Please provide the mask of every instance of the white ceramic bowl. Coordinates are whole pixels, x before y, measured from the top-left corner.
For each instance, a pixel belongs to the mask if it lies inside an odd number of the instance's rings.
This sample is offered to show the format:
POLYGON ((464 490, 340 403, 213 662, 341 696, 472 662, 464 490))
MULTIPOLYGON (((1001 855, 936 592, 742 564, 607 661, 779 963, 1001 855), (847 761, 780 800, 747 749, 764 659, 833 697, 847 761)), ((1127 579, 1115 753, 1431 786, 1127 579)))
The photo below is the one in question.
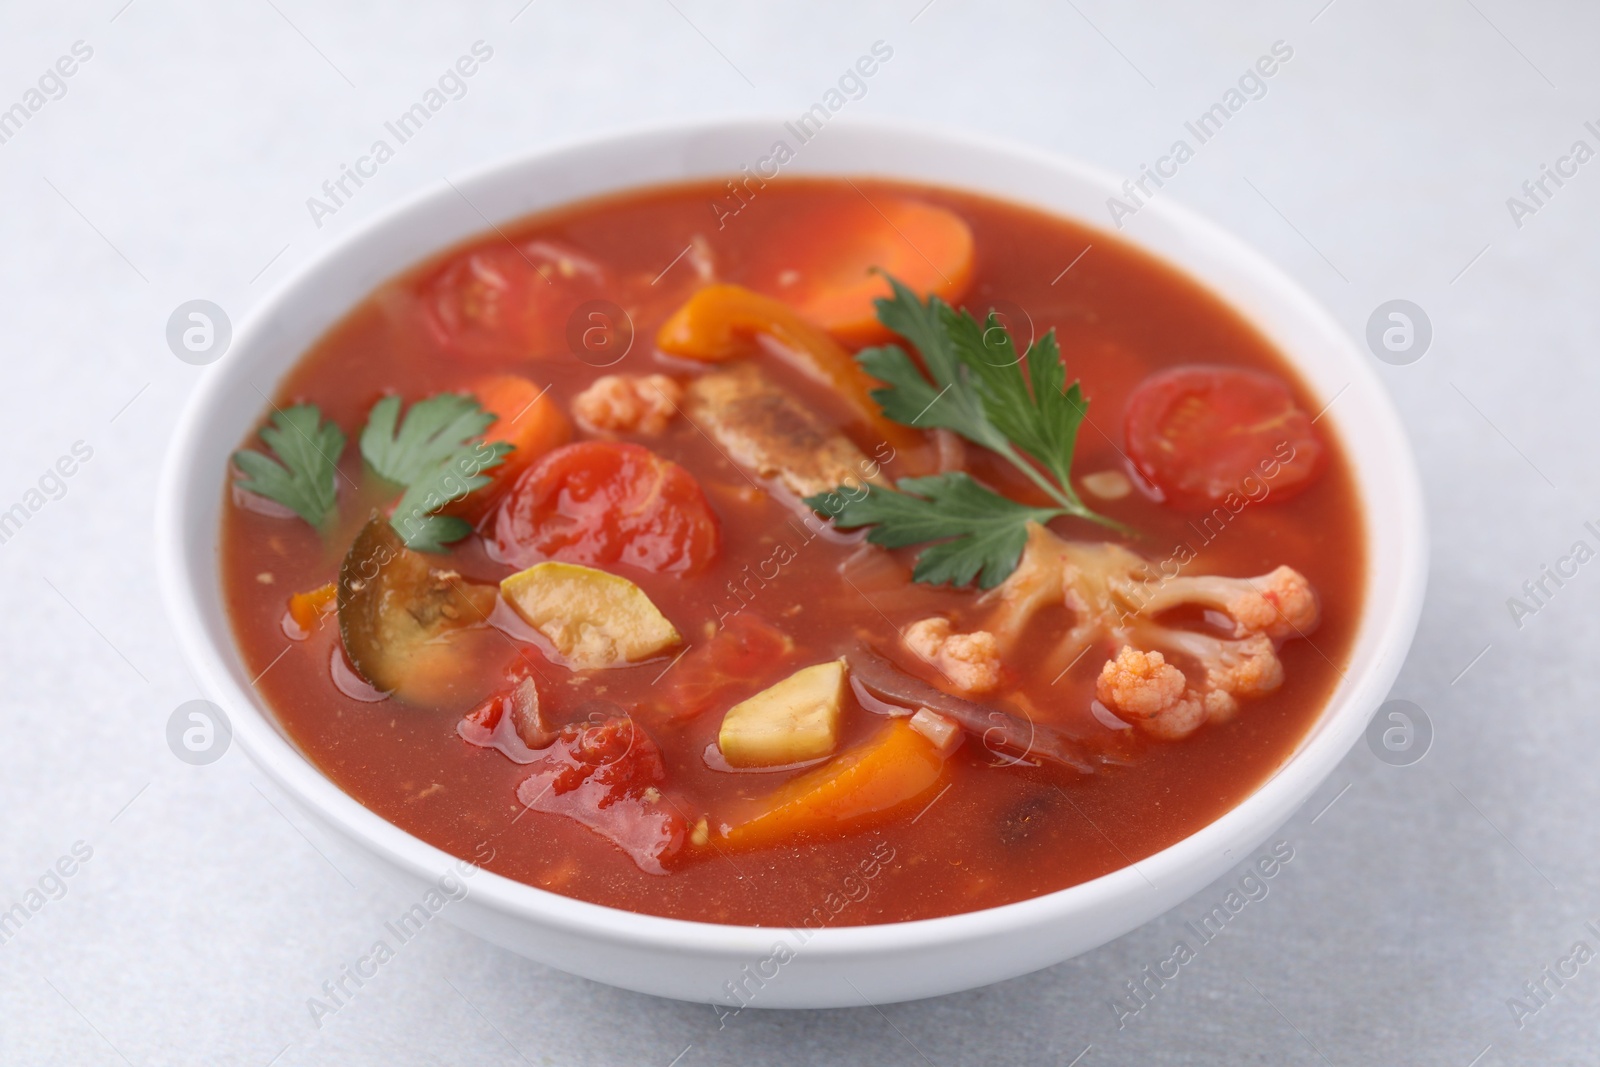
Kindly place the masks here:
MULTIPOLYGON (((1353 745, 1395 679, 1414 632, 1426 584, 1427 548, 1421 489, 1409 443, 1369 360, 1325 311, 1272 264, 1222 230, 1163 197, 1147 205, 1116 239, 1132 241, 1201 280, 1252 322, 1286 354, 1322 403, 1339 398, 1323 420, 1341 436, 1355 468, 1370 544, 1364 615, 1344 679, 1316 724, 1279 772, 1222 818, 1139 864, 1052 894, 996 908, 931 920, 802 932, 688 922, 626 912, 575 900, 482 871, 469 880, 470 894, 442 914, 486 939, 548 965, 614 985, 682 1000, 810 1008, 912 999, 967 989, 1043 968, 1105 943, 1175 906, 1240 862, 1298 809, 1353 745)), ((280 731, 239 661, 220 594, 218 540, 227 456, 263 410, 262 396, 324 331, 387 277, 436 251, 496 224, 577 199, 634 186, 735 173, 793 135, 776 119, 658 129, 586 143, 496 165, 393 208, 340 241, 277 288, 236 330, 231 350, 204 375, 174 436, 157 513, 162 584, 173 626, 206 694, 229 713, 238 740, 266 773, 318 818, 420 887, 438 878, 454 859, 372 813, 325 778, 280 731)), ((960 187, 1022 202, 1104 230, 1117 179, 1067 159, 962 135, 836 119, 786 166, 783 173, 894 177, 960 187)))

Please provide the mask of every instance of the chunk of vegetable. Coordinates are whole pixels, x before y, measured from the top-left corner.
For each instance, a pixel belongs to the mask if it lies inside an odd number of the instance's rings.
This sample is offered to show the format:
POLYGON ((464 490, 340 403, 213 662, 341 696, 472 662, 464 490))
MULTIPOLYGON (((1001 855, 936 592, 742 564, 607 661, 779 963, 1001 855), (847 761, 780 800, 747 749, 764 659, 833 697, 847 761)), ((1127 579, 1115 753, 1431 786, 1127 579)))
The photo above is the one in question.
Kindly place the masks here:
POLYGON ((376 517, 361 529, 341 565, 338 586, 339 620, 343 645, 357 673, 374 687, 406 700, 431 691, 435 680, 460 670, 459 656, 447 640, 453 632, 485 623, 497 599, 494 586, 467 582, 453 571, 435 569, 425 555, 406 549, 389 522, 376 517))
POLYGON ((539 693, 534 679, 530 676, 521 678, 507 688, 492 694, 466 713, 457 725, 458 736, 477 747, 495 749, 516 763, 527 764, 535 760, 537 751, 546 747, 556 738, 558 732, 543 718, 539 693))
POLYGON ((308 635, 317 629, 323 617, 336 607, 337 589, 336 583, 330 582, 324 585, 311 590, 294 594, 289 598, 288 612, 291 619, 303 635, 308 635))
POLYGON ((674 667, 667 679, 667 691, 658 715, 670 721, 683 721, 707 712, 714 706, 726 706, 726 701, 744 680, 756 672, 782 663, 793 655, 796 646, 793 639, 753 611, 741 611, 731 617, 705 641, 698 642, 674 667))
POLYGON ((1223 500, 1232 495, 1257 501, 1286 499, 1310 485, 1321 470, 1325 450, 1312 423, 1284 382, 1268 373, 1229 367, 1197 365, 1173 368, 1148 377, 1129 396, 1125 429, 1128 452, 1141 474, 1177 504, 1192 506, 1223 500))
POLYGON ((603 296, 606 278, 601 268, 574 250, 545 241, 535 241, 516 246, 500 240, 451 260, 437 273, 425 280, 418 290, 418 304, 425 327, 442 350, 455 357, 485 361, 521 357, 569 356, 567 325, 573 309, 585 300, 603 296))
POLYGON ((785 843, 802 834, 835 834, 853 831, 894 815, 933 792, 943 775, 946 760, 937 747, 904 719, 894 719, 861 745, 786 783, 748 815, 720 828, 721 841, 729 847, 759 847, 785 843))
POLYGON ((785 303, 734 284, 718 284, 702 288, 665 322, 657 333, 657 346, 667 354, 694 360, 719 363, 756 355, 764 339, 811 377, 835 390, 874 433, 898 450, 909 451, 923 447, 915 433, 884 417, 870 392, 880 384, 862 369, 848 350, 785 303))
POLYGON ((608 668, 644 660, 682 643, 680 634, 637 585, 620 576, 577 564, 547 561, 505 578, 499 587, 504 598, 525 621, 538 630, 575 669, 608 668))
MULTIPOLYGON (((778 232, 765 246, 774 266, 798 276, 791 286, 771 286, 764 279, 758 287, 780 295, 806 317, 850 345, 882 340, 887 334, 875 316, 874 300, 890 294, 881 272, 895 275, 921 295, 935 294, 954 303, 969 286, 975 261, 973 236, 965 220, 950 210, 917 199, 873 194, 870 200, 864 195, 843 205, 830 201, 825 209, 797 214, 788 222, 788 232, 778 232)), ((758 263, 754 271, 759 277, 768 273, 758 263)))
POLYGON ((908 720, 908 724, 929 740, 943 753, 948 754, 961 744, 964 739, 963 731, 959 723, 948 717, 924 707, 914 712, 908 720))
POLYGON ((660 788, 666 781, 664 762, 657 744, 627 716, 612 715, 563 727, 552 742, 532 759, 533 774, 517 787, 517 798, 526 808, 568 817, 606 838, 628 854, 645 873, 662 874, 682 848, 687 830, 683 816, 660 788))
POLYGON ((655 573, 693 573, 709 563, 720 552, 720 525, 699 484, 687 470, 637 444, 609 441, 583 441, 556 449, 527 469, 504 499, 495 518, 493 547, 498 559, 517 567, 551 559, 594 566, 621 562, 655 573))
POLYGON ((718 744, 726 763, 735 767, 774 766, 816 759, 832 754, 837 747, 839 721, 846 685, 846 665, 843 659, 806 667, 728 710, 719 731, 718 744))
POLYGON ((958 723, 988 750, 1023 762, 1046 763, 1088 774, 1095 769, 1079 743, 1061 729, 1036 721, 1031 714, 1021 716, 944 692, 925 681, 902 670, 859 641, 850 651, 853 683, 875 697, 911 708, 926 708, 958 723))
POLYGON ((1303 637, 1316 627, 1320 613, 1317 594, 1302 574, 1284 565, 1260 576, 1244 578, 1215 575, 1158 576, 1147 559, 1113 542, 1066 542, 1042 526, 1033 525, 1020 567, 981 602, 994 605, 987 626, 1006 653, 1022 648, 1028 626, 1043 608, 1069 606, 1074 622, 1046 640, 1029 642, 1025 650, 1049 672, 1068 669, 1097 645, 1110 653, 1097 679, 1097 698, 1115 715, 1164 740, 1185 737, 1206 722, 1221 722, 1237 712, 1240 701, 1279 688, 1285 676, 1276 646, 1293 637, 1303 637), (1160 618, 1170 610, 1205 608, 1205 623, 1228 636, 1190 628, 1181 620, 1160 618))
POLYGON ((572 400, 572 414, 586 430, 604 435, 620 433, 658 436, 665 430, 679 412, 683 389, 674 379, 662 374, 639 375, 613 374, 600 376, 572 400))
POLYGON ((491 484, 472 493, 461 502, 458 513, 475 523, 528 466, 553 450, 568 443, 572 435, 572 427, 561 407, 549 395, 547 389, 524 377, 516 375, 500 375, 480 379, 473 384, 472 392, 484 410, 494 415, 496 420, 485 433, 486 444, 504 443, 513 446, 501 465, 490 472, 491 484))

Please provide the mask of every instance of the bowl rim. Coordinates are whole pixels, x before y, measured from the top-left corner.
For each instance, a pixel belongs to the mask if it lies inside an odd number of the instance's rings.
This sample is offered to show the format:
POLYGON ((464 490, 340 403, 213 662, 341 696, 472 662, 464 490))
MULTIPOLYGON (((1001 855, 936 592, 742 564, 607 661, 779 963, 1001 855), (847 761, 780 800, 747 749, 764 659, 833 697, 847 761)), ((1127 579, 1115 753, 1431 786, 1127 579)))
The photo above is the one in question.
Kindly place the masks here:
MULTIPOLYGON (((1377 657, 1362 677, 1341 681, 1310 731, 1277 771, 1222 815, 1164 849, 1086 882, 995 907, 910 921, 815 928, 721 924, 634 912, 565 896, 476 867, 470 899, 508 917, 555 927, 591 941, 676 953, 756 959, 769 953, 777 936, 805 930, 804 954, 813 958, 857 959, 879 953, 959 944, 1109 906, 1119 899, 1141 896, 1160 903, 1141 923, 1187 899, 1281 826, 1344 758, 1396 678, 1416 628, 1426 588, 1429 549, 1421 479, 1399 416, 1378 374, 1331 315, 1283 270, 1238 237, 1166 194, 1141 208, 1186 231, 1261 279, 1274 281, 1300 318, 1341 340, 1352 358, 1344 369, 1365 384, 1377 425, 1362 423, 1362 433, 1380 432, 1390 440, 1394 477, 1401 491, 1385 504, 1400 575, 1386 612, 1378 617, 1370 573, 1378 538, 1369 494, 1356 470, 1368 548, 1368 589, 1351 654, 1371 642, 1377 657)), ((184 529, 193 511, 221 488, 204 476, 193 446, 209 410, 237 383, 232 355, 269 337, 270 321, 313 276, 351 249, 475 189, 494 184, 522 167, 576 160, 602 149, 651 140, 670 143, 708 135, 769 135, 787 120, 778 114, 756 113, 731 117, 626 126, 502 157, 406 195, 335 236, 273 285, 239 321, 225 357, 204 370, 177 423, 163 463, 156 510, 156 545, 159 579, 170 625, 202 691, 225 709, 235 736, 258 767, 301 805, 392 865, 426 882, 465 860, 427 843, 365 807, 333 783, 272 723, 264 702, 238 684, 226 661, 236 654, 232 632, 212 633, 203 619, 201 569, 218 567, 215 551, 187 553, 184 529)), ((1114 194, 1121 181, 1108 171, 1056 152, 960 129, 899 119, 841 115, 827 129, 915 144, 933 153, 971 151, 1037 165, 1114 194)), ((875 176, 960 188, 1062 216, 1067 213, 998 190, 869 168, 795 171, 800 177, 875 176)), ((1252 324, 1253 316, 1184 265, 1127 233, 1072 215, 1073 221, 1134 245, 1211 291, 1252 324)), ((519 214, 539 213, 568 202, 666 184, 649 179, 617 183, 519 214)), ((272 368, 279 378, 294 365, 297 354, 272 368)), ((1304 373, 1294 352, 1282 351, 1285 360, 1304 373)), ((1109 929, 1099 944, 1127 931, 1109 929)))

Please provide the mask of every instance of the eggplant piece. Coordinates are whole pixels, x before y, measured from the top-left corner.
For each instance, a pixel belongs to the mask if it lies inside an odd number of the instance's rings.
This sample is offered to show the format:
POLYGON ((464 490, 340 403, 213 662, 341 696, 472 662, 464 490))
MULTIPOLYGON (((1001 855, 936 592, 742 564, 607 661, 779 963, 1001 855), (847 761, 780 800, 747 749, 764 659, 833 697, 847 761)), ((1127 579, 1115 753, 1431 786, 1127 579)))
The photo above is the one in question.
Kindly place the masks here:
POLYGON ((1094 768, 1078 743, 1055 727, 950 694, 900 669, 861 641, 856 643, 847 655, 853 678, 874 696, 912 708, 926 707, 950 718, 991 751, 1027 762, 1042 762, 1092 775, 1094 768))
POLYGON ((463 629, 485 623, 498 597, 496 586, 467 582, 454 572, 435 568, 428 557, 406 548, 387 520, 377 515, 358 533, 341 566, 338 584, 339 625, 344 648, 356 672, 376 689, 403 698, 434 688, 430 683, 460 663, 447 638, 463 629))

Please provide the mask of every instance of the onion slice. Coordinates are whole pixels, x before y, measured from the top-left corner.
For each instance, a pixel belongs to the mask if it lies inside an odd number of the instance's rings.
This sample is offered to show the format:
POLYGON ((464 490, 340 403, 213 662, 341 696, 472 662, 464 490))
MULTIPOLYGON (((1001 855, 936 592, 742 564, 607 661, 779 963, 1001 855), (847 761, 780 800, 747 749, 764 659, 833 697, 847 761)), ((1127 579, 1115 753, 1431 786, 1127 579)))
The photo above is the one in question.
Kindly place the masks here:
POLYGON ((862 642, 858 642, 847 652, 853 678, 866 690, 880 698, 913 708, 925 707, 950 718, 992 751, 1027 762, 1044 762, 1090 775, 1095 770, 1076 742, 1056 728, 1015 714, 949 694, 903 671, 862 642))

